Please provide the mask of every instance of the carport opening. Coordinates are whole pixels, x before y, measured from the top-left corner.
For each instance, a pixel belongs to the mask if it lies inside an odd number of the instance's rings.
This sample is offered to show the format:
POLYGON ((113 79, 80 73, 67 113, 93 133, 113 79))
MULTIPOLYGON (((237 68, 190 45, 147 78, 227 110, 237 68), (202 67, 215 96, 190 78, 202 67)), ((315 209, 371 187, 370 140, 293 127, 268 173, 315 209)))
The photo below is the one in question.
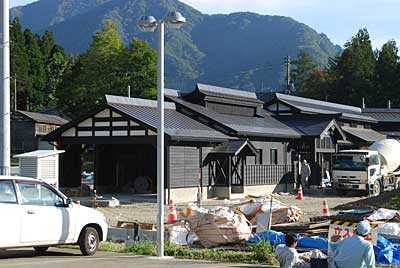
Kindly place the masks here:
POLYGON ((96 148, 95 165, 95 178, 96 189, 103 193, 118 193, 141 194, 145 194, 156 193, 157 186, 156 181, 157 172, 156 149, 153 144, 131 144, 127 145, 103 145, 96 148))

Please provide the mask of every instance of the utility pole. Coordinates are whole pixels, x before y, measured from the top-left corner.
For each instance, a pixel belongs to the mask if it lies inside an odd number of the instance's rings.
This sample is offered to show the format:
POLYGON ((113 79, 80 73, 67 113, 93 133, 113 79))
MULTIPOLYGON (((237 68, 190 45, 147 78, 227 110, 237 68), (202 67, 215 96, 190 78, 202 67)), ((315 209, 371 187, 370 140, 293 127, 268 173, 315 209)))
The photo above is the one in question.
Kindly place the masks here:
POLYGON ((17 75, 15 72, 14 79, 14 111, 17 111, 17 75))
POLYGON ((291 89, 290 86, 291 78, 290 80, 291 76, 290 78, 291 63, 291 59, 289 55, 288 55, 286 60, 287 66, 287 90, 289 93, 291 89))
POLYGON ((10 175, 10 53, 9 30, 9 0, 1 0, 0 7, 0 14, 2 15, 0 28, 1 34, 0 38, 1 40, 0 57, 1 61, 0 68, 0 107, 0 170, 2 175, 10 175))

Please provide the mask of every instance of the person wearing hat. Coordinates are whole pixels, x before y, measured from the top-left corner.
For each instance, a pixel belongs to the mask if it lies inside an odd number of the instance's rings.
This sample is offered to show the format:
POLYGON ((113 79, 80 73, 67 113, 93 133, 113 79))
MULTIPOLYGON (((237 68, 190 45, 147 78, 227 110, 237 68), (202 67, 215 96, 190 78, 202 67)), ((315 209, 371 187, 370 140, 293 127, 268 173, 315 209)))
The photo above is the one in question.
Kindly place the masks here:
POLYGON ((333 261, 333 268, 375 268, 375 257, 372 244, 364 239, 369 233, 371 229, 369 222, 365 221, 360 221, 357 226, 357 235, 352 236, 345 239, 339 243, 337 248, 334 254, 333 261))

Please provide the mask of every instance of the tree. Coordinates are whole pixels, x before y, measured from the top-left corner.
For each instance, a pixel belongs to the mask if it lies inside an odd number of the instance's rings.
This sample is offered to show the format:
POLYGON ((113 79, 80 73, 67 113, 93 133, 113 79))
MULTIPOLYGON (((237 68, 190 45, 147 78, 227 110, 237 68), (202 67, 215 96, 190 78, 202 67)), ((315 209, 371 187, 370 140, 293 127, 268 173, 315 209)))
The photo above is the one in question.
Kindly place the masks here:
POLYGON ((292 61, 293 67, 294 67, 291 74, 292 80, 294 84, 296 91, 301 95, 308 95, 307 90, 305 86, 305 82, 308 78, 311 72, 316 68, 316 64, 313 63, 313 59, 310 53, 304 51, 299 53, 296 60, 292 61))
POLYGON ((156 52, 147 44, 135 39, 131 43, 129 47, 125 48, 113 22, 107 21, 104 28, 95 34, 92 42, 88 51, 77 57, 75 63, 67 69, 62 82, 56 93, 59 106, 73 117, 86 112, 104 101, 105 94, 126 95, 128 85, 132 86, 132 95, 139 97, 151 97, 155 96, 157 65, 156 52))
POLYGON ((57 87, 61 84, 64 73, 68 66, 68 60, 65 53, 64 49, 58 45, 54 45, 48 56, 46 64, 46 81, 45 90, 46 94, 45 107, 55 107, 57 104, 56 91, 57 87))
POLYGON ((302 91, 301 95, 305 97, 316 99, 325 100, 327 101, 329 98, 329 89, 328 85, 329 77, 329 73, 327 70, 320 67, 315 67, 309 74, 308 76, 303 83, 304 90, 302 91))
POLYGON ((147 41, 143 42, 136 38, 131 41, 129 48, 125 49, 123 60, 124 58, 124 63, 123 67, 122 67, 127 75, 127 80, 126 84, 131 85, 132 89, 132 95, 137 97, 150 98, 155 98, 156 94, 157 80, 156 81, 157 73, 157 54, 155 50, 151 48, 147 41))
POLYGON ((43 60, 43 56, 39 47, 40 37, 32 33, 31 29, 26 29, 24 32, 26 49, 28 56, 29 66, 30 66, 28 74, 29 74, 30 83, 32 87, 29 93, 31 93, 28 97, 28 107, 32 110, 39 110, 44 108, 44 104, 45 94, 43 90, 45 86, 46 76, 44 64, 43 60))
POLYGON ((55 43, 54 37, 52 32, 50 31, 46 31, 41 39, 40 46, 40 47, 43 57, 44 62, 48 62, 47 61, 50 57, 53 49, 56 44, 55 43))
POLYGON ((381 50, 378 54, 378 58, 376 66, 376 71, 377 93, 380 97, 375 99, 377 107, 383 107, 386 105, 387 101, 391 100, 395 105, 400 105, 400 98, 398 95, 399 78, 398 75, 398 61, 399 63, 398 49, 394 40, 391 40, 384 44, 381 50))
POLYGON ((29 74, 30 64, 28 60, 28 56, 25 44, 25 38, 19 19, 15 18, 11 23, 10 32, 10 46, 11 58, 10 62, 11 68, 11 75, 14 80, 16 77, 17 93, 17 109, 23 110, 27 109, 28 98, 31 94, 31 82, 29 78, 29 74))
POLYGON ((340 103, 360 106, 362 98, 365 98, 367 103, 373 103, 376 95, 375 88, 375 69, 376 59, 371 44, 370 37, 366 29, 361 29, 352 40, 346 43, 344 52, 338 59, 334 72, 336 73, 337 83, 333 89, 332 100, 340 103))

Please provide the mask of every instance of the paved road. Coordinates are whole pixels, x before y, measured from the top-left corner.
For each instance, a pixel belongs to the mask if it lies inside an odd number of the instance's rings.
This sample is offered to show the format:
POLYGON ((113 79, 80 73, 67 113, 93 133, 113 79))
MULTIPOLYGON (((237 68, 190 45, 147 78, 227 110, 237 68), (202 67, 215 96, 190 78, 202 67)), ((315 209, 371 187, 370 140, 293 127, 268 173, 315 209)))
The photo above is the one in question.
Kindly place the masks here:
POLYGON ((238 264, 231 264, 211 262, 192 261, 188 260, 168 259, 161 260, 138 256, 106 252, 98 252, 95 256, 89 257, 82 256, 78 250, 50 248, 46 255, 42 256, 37 256, 32 249, 6 250, 0 250, 0 268, 12 268, 16 267, 37 268, 125 268, 129 267, 152 268, 184 268, 188 267, 193 268, 241 268, 250 267, 252 268, 261 267, 265 268, 269 266, 238 264))

